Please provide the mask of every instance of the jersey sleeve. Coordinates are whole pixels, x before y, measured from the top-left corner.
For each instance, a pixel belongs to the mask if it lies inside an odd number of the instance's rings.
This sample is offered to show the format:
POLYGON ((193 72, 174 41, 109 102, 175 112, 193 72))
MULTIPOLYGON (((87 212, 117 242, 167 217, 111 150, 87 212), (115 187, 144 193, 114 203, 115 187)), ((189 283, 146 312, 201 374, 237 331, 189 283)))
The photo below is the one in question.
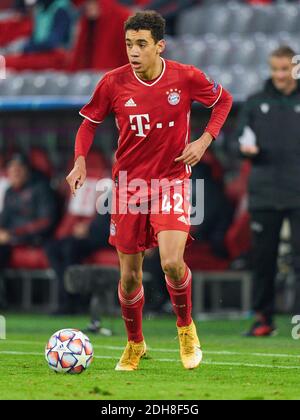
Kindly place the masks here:
POLYGON ((222 86, 210 78, 204 73, 198 69, 192 66, 192 70, 190 82, 190 86, 191 100, 196 101, 208 108, 212 108, 216 104, 220 98, 222 94, 222 90, 223 90, 222 86))
POLYGON ((79 114, 83 117, 89 120, 90 122, 100 124, 111 111, 112 109, 111 93, 109 84, 109 80, 108 76, 104 76, 102 80, 98 84, 89 103, 84 106, 80 111, 79 114))

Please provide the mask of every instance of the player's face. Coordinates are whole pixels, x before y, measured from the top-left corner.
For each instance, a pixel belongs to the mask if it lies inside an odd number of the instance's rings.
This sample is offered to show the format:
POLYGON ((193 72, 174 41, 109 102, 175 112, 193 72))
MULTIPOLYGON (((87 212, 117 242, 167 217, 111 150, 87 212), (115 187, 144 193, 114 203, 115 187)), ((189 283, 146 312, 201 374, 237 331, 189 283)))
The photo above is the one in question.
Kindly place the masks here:
POLYGON ((287 90, 294 83, 293 74, 293 68, 294 66, 290 58, 286 57, 271 57, 270 61, 271 75, 273 82, 275 86, 278 90, 283 91, 287 90))
POLYGON ((25 165, 23 165, 17 162, 12 161, 8 166, 7 171, 8 178, 10 183, 13 188, 18 189, 22 187, 26 182, 28 178, 28 170, 25 165))
POLYGON ((162 40, 157 43, 155 43, 150 30, 140 30, 136 31, 132 30, 128 30, 126 33, 126 44, 129 61, 135 73, 139 74, 143 74, 147 73, 150 69, 155 67, 157 60, 164 49, 164 41, 162 40))

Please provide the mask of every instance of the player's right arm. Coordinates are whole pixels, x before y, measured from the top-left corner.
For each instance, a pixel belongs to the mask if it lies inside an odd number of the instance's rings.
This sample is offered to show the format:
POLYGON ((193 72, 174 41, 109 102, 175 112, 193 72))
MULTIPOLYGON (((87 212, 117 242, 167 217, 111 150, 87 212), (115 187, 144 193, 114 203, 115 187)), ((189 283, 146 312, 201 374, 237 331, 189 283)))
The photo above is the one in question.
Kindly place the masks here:
POLYGON ((75 195, 77 189, 81 188, 84 183, 86 179, 86 159, 93 142, 95 134, 98 124, 92 122, 86 119, 84 119, 77 133, 75 144, 75 151, 74 166, 72 170, 66 179, 70 187, 72 194, 75 195))
POLYGON ((75 162, 72 170, 66 179, 70 187, 72 194, 75 194, 77 189, 78 189, 84 184, 86 177, 86 159, 93 142, 96 130, 98 126, 112 110, 111 93, 109 83, 109 78, 106 74, 99 83, 89 103, 83 107, 79 114, 84 118, 84 120, 79 129, 76 137, 75 146, 75 162))
POLYGON ((78 189, 84 184, 86 177, 86 161, 84 157, 83 156, 79 156, 77 160, 75 162, 74 166, 72 170, 66 178, 67 181, 70 187, 72 194, 75 195, 77 189, 78 189))

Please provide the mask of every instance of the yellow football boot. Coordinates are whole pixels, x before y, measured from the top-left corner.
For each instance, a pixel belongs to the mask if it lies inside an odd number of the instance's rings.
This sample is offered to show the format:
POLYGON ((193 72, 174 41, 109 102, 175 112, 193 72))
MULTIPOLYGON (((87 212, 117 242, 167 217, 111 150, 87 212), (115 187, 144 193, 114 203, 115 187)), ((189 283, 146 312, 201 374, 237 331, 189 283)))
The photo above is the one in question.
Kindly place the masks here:
POLYGON ((141 358, 146 354, 146 345, 145 341, 139 342, 141 343, 136 343, 132 341, 128 341, 125 349, 117 365, 116 366, 115 370, 120 371, 132 371, 137 369, 141 358))
POLYGON ((177 327, 180 346, 180 354, 183 366, 187 369, 192 369, 197 368, 200 364, 202 360, 203 356, 195 325, 193 321, 189 326, 181 327, 177 327))

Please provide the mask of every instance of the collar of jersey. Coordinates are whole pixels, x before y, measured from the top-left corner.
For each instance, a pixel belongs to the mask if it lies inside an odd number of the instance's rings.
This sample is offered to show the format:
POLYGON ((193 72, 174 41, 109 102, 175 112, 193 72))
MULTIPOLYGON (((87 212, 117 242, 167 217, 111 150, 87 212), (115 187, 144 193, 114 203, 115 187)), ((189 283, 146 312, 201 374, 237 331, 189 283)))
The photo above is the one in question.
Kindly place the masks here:
POLYGON ((153 86, 159 82, 163 76, 165 72, 166 67, 166 63, 164 59, 161 56, 161 59, 163 63, 163 70, 161 74, 153 83, 149 84, 145 82, 138 77, 134 71, 133 72, 134 75, 137 80, 144 85, 148 87, 152 87, 153 86))

